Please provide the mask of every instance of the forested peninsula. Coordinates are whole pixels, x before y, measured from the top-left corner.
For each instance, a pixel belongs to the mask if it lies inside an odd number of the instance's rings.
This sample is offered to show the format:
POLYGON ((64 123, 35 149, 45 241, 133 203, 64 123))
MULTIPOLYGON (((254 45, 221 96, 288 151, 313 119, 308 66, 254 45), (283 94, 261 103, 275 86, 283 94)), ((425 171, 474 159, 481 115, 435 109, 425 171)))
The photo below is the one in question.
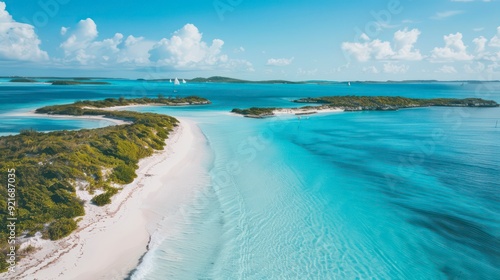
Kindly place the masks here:
MULTIPOLYGON (((209 100, 194 96, 183 98, 159 98, 115 99, 111 98, 98 101, 79 101, 72 104, 49 106, 37 109, 35 113, 44 114, 80 116, 103 116, 107 118, 125 120, 130 124, 93 129, 85 129, 73 131, 59 131, 43 133, 32 130, 23 130, 19 135, 0 137, 0 181, 8 183, 8 170, 15 170, 16 182, 16 203, 14 213, 8 211, 7 199, 0 200, 0 226, 6 230, 8 222, 7 218, 15 214, 16 219, 16 237, 31 237, 37 232, 41 232, 44 238, 55 240, 65 237, 77 228, 77 217, 85 215, 84 202, 76 194, 76 188, 83 186, 91 193, 99 189, 101 194, 93 196, 92 203, 99 205, 104 205, 110 202, 111 197, 119 191, 121 185, 130 183, 135 179, 139 160, 152 155, 154 151, 163 150, 167 138, 178 122, 175 118, 162 114, 102 110, 109 107, 137 105, 165 105, 169 106, 210 104, 209 100)), ((6 255, 11 251, 8 242, 8 231, 4 230, 0 232, 0 271, 5 271, 8 266, 6 255)), ((9 194, 6 185, 2 183, 0 190, 0 197, 7 198, 9 194)), ((16 253, 18 258, 29 253, 33 248, 27 248, 16 253)))

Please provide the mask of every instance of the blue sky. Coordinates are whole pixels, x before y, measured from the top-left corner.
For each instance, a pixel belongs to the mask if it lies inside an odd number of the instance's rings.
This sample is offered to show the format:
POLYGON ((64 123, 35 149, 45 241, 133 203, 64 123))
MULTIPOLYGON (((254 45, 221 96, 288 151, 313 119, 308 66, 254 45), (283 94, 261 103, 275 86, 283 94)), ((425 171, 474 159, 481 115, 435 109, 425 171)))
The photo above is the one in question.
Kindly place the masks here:
POLYGON ((476 79, 484 80, 500 78, 500 0, 450 0, 422 1, 415 0, 353 1, 257 0, 151 1, 39 0, 2 0, 0 4, 0 75, 42 76, 94 76, 130 78, 205 77, 218 75, 257 80, 264 79, 310 80, 315 79, 335 80, 476 79))

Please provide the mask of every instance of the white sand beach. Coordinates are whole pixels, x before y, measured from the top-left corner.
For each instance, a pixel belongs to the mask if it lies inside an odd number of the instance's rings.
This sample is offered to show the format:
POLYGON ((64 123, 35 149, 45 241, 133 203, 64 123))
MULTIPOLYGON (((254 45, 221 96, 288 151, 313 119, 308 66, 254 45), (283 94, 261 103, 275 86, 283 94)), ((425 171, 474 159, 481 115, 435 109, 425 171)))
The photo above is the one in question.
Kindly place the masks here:
POLYGON ((131 124, 132 122, 117 119, 109 118, 102 116, 77 116, 63 115, 59 115, 41 114, 37 113, 36 114, 34 110, 33 111, 11 114, 8 115, 10 116, 25 117, 42 117, 46 118, 63 119, 69 119, 67 120, 75 119, 92 120, 105 121, 113 123, 115 125, 120 125, 131 124))
POLYGON ((310 109, 296 108, 286 108, 282 109, 275 110, 272 112, 276 115, 299 115, 303 114, 305 115, 310 114, 331 113, 344 112, 344 110, 339 108, 322 108, 316 109, 308 108, 310 109))
POLYGON ((79 228, 68 237, 56 242, 34 239, 32 243, 42 248, 35 253, 20 261, 15 274, 0 275, 9 279, 37 279, 42 280, 61 279, 92 280, 105 279, 124 279, 137 265, 141 257, 147 250, 150 234, 147 229, 149 224, 154 221, 155 216, 151 214, 150 204, 158 203, 157 196, 164 197, 166 193, 170 194, 167 202, 174 208, 179 204, 186 203, 190 193, 196 192, 182 184, 183 176, 190 176, 190 167, 198 165, 204 141, 203 135, 195 123, 188 120, 180 120, 180 124, 170 136, 165 149, 148 158, 141 160, 137 171, 138 177, 133 183, 125 186, 118 194, 114 196, 111 204, 104 207, 99 207, 92 205, 87 201, 85 206, 86 214, 79 223, 79 228), (179 168, 186 171, 179 174, 179 168))

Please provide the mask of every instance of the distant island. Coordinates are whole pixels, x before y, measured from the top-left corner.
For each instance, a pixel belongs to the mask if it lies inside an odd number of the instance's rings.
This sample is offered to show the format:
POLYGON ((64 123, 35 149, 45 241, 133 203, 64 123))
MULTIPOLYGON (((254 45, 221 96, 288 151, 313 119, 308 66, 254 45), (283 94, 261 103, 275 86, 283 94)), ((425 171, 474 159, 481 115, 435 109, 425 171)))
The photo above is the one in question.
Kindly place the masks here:
MULTIPOLYGON (((92 81, 91 79, 87 78, 76 78, 73 80, 51 80, 44 83, 49 83, 53 85, 59 86, 60 85, 109 85, 112 83, 100 81, 92 81)), ((9 82, 16 83, 38 83, 41 82, 33 78, 14 78, 9 81, 9 82)))
POLYGON ((326 96, 328 97, 309 98, 305 98, 292 101, 298 103, 318 104, 314 106, 308 106, 297 108, 262 108, 254 107, 247 109, 233 109, 231 112, 252 118, 263 118, 275 116, 277 114, 287 114, 304 115, 313 114, 325 111, 392 111, 407 108, 438 106, 449 107, 472 107, 483 108, 500 106, 497 102, 490 100, 486 100, 478 98, 469 98, 463 99, 445 98, 421 99, 400 97, 378 96, 326 96))
MULTIPOLYGON (((393 80, 381 81, 375 81, 363 80, 357 81, 353 80, 347 81, 317 80, 312 80, 292 81, 279 79, 273 80, 249 80, 220 76, 214 76, 206 78, 204 77, 199 77, 191 79, 185 78, 183 79, 188 83, 219 83, 242 84, 306 84, 329 85, 344 85, 367 84, 414 84, 437 83, 445 82, 456 83, 462 84, 460 85, 496 82, 500 82, 499 80, 490 80, 486 81, 474 80, 453 80, 449 81, 429 80, 405 80, 397 81, 393 80)), ((31 83, 39 82, 39 80, 46 80, 55 85, 105 85, 110 83, 108 82, 101 82, 104 80, 128 80, 126 79, 121 79, 101 77, 27 77, 11 76, 9 77, 0 77, 11 79, 10 82, 31 83), (94 80, 101 80, 101 81, 93 81, 94 80)), ((135 81, 144 82, 168 82, 173 81, 175 77, 169 78, 151 79, 139 78, 135 81)))
MULTIPOLYGON (((336 85, 365 84, 385 84, 426 83, 437 83, 442 82, 437 80, 410 80, 394 81, 390 80, 386 81, 341 81, 319 80, 314 80, 292 81, 277 79, 279 80, 259 80, 255 81, 228 77, 218 76, 214 76, 206 78, 202 77, 199 77, 191 79, 184 79, 189 83, 220 83, 243 84, 306 84, 329 85, 338 84, 336 85)), ((468 80, 458 80, 456 81, 446 81, 448 82, 452 82, 464 84, 467 83, 476 84, 474 83, 493 82, 500 82, 497 80, 486 81, 468 80)), ((167 82, 174 79, 175 77, 171 78, 153 79, 150 80, 144 79, 137 79, 137 81, 150 82, 167 82)))
POLYGON ((14 78, 9 81, 9 82, 18 83, 36 83, 37 81, 33 79, 27 78, 14 78))
POLYGON ((77 81, 69 80, 60 80, 48 81, 48 83, 50 83, 53 85, 58 85, 56 86, 63 85, 108 85, 112 84, 108 82, 96 81, 84 81, 84 79, 81 79, 77 81))
MULTIPOLYGON (((212 76, 214 77, 204 78, 200 77, 192 79, 184 79, 189 83, 222 83, 245 84, 304 84, 308 82, 303 81, 293 82, 295 81, 279 80, 272 80, 254 81, 238 79, 226 77, 218 76, 212 76)), ((163 79, 155 79, 149 80, 141 79, 137 79, 137 81, 152 82, 165 82, 175 79, 173 78, 167 78, 163 79)))
MULTIPOLYGON (((99 189, 99 194, 94 195, 92 202, 97 205, 105 205, 111 202, 111 197, 120 190, 120 185, 131 183, 137 175, 136 171, 140 159, 151 156, 155 151, 163 150, 167 138, 178 122, 175 118, 160 114, 104 110, 109 107, 140 105, 197 105, 210 104, 209 99, 193 96, 182 98, 159 98, 116 99, 112 98, 96 101, 79 101, 72 104, 49 106, 37 109, 35 113, 42 114, 80 116, 102 116, 106 118, 124 120, 129 124, 93 129, 84 129, 72 131, 59 131, 43 133, 32 130, 22 130, 19 135, 0 137, 0 170, 15 168, 17 178, 17 229, 20 236, 29 237, 40 231, 46 239, 56 240, 65 237, 78 227, 75 218, 85 215, 84 202, 76 194, 77 188, 85 187, 91 194, 99 189)), ((8 266, 6 259, 9 249, 7 231, 0 231, 0 272, 5 271, 8 266)), ((7 228, 7 199, 0 201, 0 226, 7 228)), ((21 257, 29 254, 34 248, 29 247, 17 253, 21 257)), ((0 188, 0 197, 8 197, 7 188, 0 188)), ((1 179, 7 183, 6 173, 0 173, 1 179)))

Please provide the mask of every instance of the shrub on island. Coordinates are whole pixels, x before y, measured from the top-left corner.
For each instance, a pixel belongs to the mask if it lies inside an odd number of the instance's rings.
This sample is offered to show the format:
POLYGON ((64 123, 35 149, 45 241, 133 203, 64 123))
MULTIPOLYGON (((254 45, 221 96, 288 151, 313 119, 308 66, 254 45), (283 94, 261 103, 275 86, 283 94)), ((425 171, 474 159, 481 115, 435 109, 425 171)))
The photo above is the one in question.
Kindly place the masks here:
POLYGON ((50 224, 47 231, 48 235, 48 237, 52 240, 57 240, 63 238, 67 236, 74 230, 77 228, 77 224, 73 219, 67 218, 63 218, 58 220, 57 220, 50 224))

